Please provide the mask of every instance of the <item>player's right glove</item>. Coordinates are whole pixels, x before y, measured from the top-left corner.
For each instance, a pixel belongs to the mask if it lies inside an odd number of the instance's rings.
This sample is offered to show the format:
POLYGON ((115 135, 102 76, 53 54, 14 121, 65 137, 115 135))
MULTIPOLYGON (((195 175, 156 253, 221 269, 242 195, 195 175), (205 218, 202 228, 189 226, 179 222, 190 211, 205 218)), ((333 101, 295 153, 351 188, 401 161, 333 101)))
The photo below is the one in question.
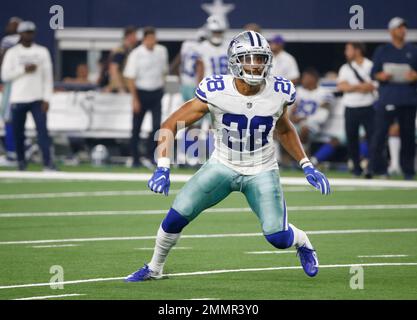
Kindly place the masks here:
POLYGON ((170 185, 170 181, 169 174, 170 176, 169 162, 169 158, 168 161, 168 165, 160 165, 162 161, 163 162, 166 161, 166 158, 163 158, 158 161, 158 166, 157 168, 148 182, 148 187, 153 191, 157 193, 163 193, 167 196, 169 191, 170 185))
POLYGON ((318 189, 321 193, 321 194, 326 195, 330 194, 331 191, 329 182, 325 175, 316 169, 311 162, 307 159, 308 160, 303 163, 301 163, 304 159, 300 162, 300 166, 301 165, 307 180, 314 188, 318 189))

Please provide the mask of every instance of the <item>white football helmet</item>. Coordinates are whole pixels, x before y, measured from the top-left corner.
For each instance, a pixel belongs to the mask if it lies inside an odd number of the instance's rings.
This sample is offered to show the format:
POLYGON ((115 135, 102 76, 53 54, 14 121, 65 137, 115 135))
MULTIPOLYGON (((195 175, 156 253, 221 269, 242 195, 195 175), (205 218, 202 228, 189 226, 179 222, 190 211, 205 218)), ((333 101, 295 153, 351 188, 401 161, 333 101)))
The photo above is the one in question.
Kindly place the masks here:
POLYGON ((267 40, 259 33, 252 31, 244 31, 233 38, 233 39, 230 43, 228 50, 228 66, 231 73, 234 77, 241 79, 250 85, 260 85, 268 75, 272 66, 272 53, 267 40))
POLYGON ((212 15, 207 18, 206 26, 209 32, 209 38, 208 36, 209 41, 213 43, 215 45, 219 45, 223 42, 224 38, 224 32, 225 32, 227 28, 227 24, 225 20, 221 17, 220 16, 212 15))

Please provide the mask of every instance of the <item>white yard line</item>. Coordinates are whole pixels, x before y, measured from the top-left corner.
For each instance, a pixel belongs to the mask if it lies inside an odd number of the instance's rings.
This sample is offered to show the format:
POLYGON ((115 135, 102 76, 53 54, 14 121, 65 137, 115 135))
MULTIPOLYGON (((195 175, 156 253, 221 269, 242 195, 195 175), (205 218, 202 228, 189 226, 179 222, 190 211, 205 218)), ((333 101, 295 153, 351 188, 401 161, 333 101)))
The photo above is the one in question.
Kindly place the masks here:
MULTIPOLYGON (((104 181, 148 181, 151 173, 100 173, 78 172, 31 172, 9 171, 0 171, 0 178, 11 179, 11 178, 24 179, 35 179, 58 180, 81 180, 104 181)), ((336 178, 334 179, 330 179, 330 186, 349 186, 354 187, 358 186, 371 187, 376 187, 401 188, 406 187, 413 188, 417 188, 417 181, 387 180, 382 180, 374 179, 370 180, 360 179, 346 179, 336 178)), ((280 181, 284 185, 293 185, 306 186, 306 180, 302 177, 281 177, 280 181)), ((173 182, 186 182, 193 176, 189 174, 172 174, 169 179, 173 182)))
MULTIPOLYGON (((49 193, 40 193, 18 194, 0 194, 0 200, 5 200, 28 199, 37 199, 60 198, 87 197, 98 197, 121 196, 157 196, 157 194, 152 192, 148 190, 129 190, 125 191, 108 191, 86 192, 71 192, 49 193)), ((180 190, 170 190, 170 194, 176 194, 180 190)))
POLYGON ((42 296, 28 297, 24 298, 12 299, 15 300, 37 300, 52 299, 57 298, 70 297, 79 296, 83 296, 86 294, 61 294, 63 295, 58 295, 42 296))
POLYGON ((192 298, 190 299, 184 299, 187 300, 221 300, 218 298, 192 298))
MULTIPOLYGON (((227 269, 204 271, 189 272, 183 273, 165 274, 166 277, 195 276, 201 275, 220 274, 230 273, 245 272, 273 271, 284 270, 296 270, 303 268, 300 266, 284 266, 282 267, 254 268, 238 269, 227 269)), ((344 264, 322 265, 320 267, 321 269, 330 268, 363 267, 375 267, 398 266, 417 266, 417 262, 412 262, 408 263, 376 263, 344 264)), ((86 283, 99 282, 110 281, 123 280, 125 276, 121 277, 100 278, 77 280, 68 281, 60 282, 54 282, 53 285, 64 285, 86 283)), ((0 289, 11 289, 20 288, 35 287, 50 286, 50 283, 33 283, 31 284, 8 285, 0 286, 0 289)))
POLYGON ((257 255, 268 254, 284 254, 295 253, 298 251, 292 250, 285 250, 280 251, 278 250, 275 250, 271 251, 253 251, 245 252, 245 254, 253 254, 257 255))
MULTIPOLYGON (((146 173, 108 173, 86 172, 34 172, 4 171, 0 171, 0 178, 4 178, 9 179, 14 178, 23 179, 27 179, 31 180, 34 179, 57 180, 70 180, 74 181, 78 180, 85 181, 148 181, 152 172, 146 173)), ((172 174, 170 178, 171 182, 184 182, 188 181, 191 175, 183 174, 172 174)))
MULTIPOLYGON (((0 213, 0 218, 31 217, 49 217, 72 216, 97 216, 101 215, 105 216, 122 215, 151 215, 166 214, 168 210, 166 209, 159 209, 157 210, 133 210, 115 211, 111 210, 107 211, 80 211, 58 212, 30 212, 0 213)), ((373 204, 369 205, 339 205, 317 206, 288 206, 288 212, 305 211, 309 212, 318 211, 324 212, 327 211, 343 211, 372 210, 394 210, 413 209, 417 209, 417 204, 373 204)), ((251 212, 252 210, 246 206, 242 208, 211 208, 204 211, 206 213, 238 213, 251 212)))
MULTIPOLYGON (((12 194, 0 194, 0 200, 33 199, 65 198, 86 197, 100 197, 123 196, 161 196, 149 190, 109 190, 107 191, 100 191, 72 192, 41 193, 12 194)), ((380 187, 370 187, 366 188, 350 187, 337 187, 333 189, 339 191, 348 192, 355 191, 353 192, 362 191, 368 192, 386 190, 386 188, 380 187)), ((307 192, 317 192, 308 186, 304 187, 289 187, 285 188, 284 193, 307 192)), ((171 194, 177 194, 181 189, 172 189, 168 192, 171 194)), ((414 188, 401 188, 401 190, 414 190, 414 188)))
MULTIPOLYGON (((154 250, 154 247, 145 247, 141 248, 134 248, 134 250, 152 251, 154 250)), ((172 250, 190 250, 193 248, 191 247, 173 247, 172 250)))
POLYGON ((410 255, 401 254, 397 254, 395 255, 360 255, 357 257, 362 258, 388 258, 403 257, 407 257, 410 255))
MULTIPOLYGON (((1 241, 0 245, 23 244, 31 244, 54 243, 77 242, 85 242, 108 241, 140 240, 154 240, 157 236, 133 236, 129 237, 111 237, 89 238, 54 239, 42 240, 32 240, 10 241, 1 241)), ((378 233, 394 233, 417 232, 417 228, 398 228, 396 229, 362 229, 340 230, 326 230, 306 231, 307 234, 312 235, 343 234, 355 234, 378 233)), ((249 237, 262 236, 262 233, 234 233, 232 234, 200 234, 188 235, 186 234, 181 236, 182 239, 220 238, 237 237, 249 237)))
POLYGON ((47 245, 35 246, 31 246, 31 248, 53 248, 70 247, 77 247, 81 245, 78 244, 64 244, 60 245, 47 245))

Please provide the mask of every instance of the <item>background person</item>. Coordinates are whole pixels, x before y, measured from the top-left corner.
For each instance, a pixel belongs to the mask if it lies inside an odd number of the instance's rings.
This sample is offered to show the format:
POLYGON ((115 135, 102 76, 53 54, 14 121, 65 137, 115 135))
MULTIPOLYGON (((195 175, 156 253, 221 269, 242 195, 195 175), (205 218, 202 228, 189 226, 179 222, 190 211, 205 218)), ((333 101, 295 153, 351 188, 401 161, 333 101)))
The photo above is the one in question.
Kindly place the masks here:
POLYGON ((123 71, 126 64, 129 53, 136 47, 138 43, 137 34, 137 28, 133 26, 129 26, 124 29, 123 43, 118 47, 112 50, 110 54, 109 71, 109 85, 108 90, 112 92, 123 93, 128 92, 127 84, 123 76, 123 71))
MULTIPOLYGON (((5 130, 4 145, 6 153, 5 157, 0 157, 0 166, 16 166, 16 150, 11 115, 10 93, 11 89, 11 82, 4 82, 3 84, 2 95, 0 103, 0 116, 4 122, 5 130)), ((17 17, 11 17, 8 22, 5 29, 5 36, 1 39, 0 48, 0 67, 4 56, 7 50, 17 44, 20 40, 20 36, 17 32, 17 27, 22 20, 17 17)))
POLYGON ((295 84, 298 84, 299 80, 300 74, 297 62, 295 58, 289 53, 285 49, 285 40, 281 35, 277 35, 269 41, 272 53, 273 53, 272 69, 271 72, 272 74, 281 76, 291 81, 295 84))
POLYGON ((131 149, 133 160, 133 167, 139 167, 139 156, 138 147, 140 130, 146 111, 152 112, 152 124, 153 130, 150 137, 150 145, 147 151, 147 157, 142 162, 146 161, 145 165, 149 166, 149 161, 154 162, 153 155, 157 140, 154 133, 159 129, 161 122, 161 102, 164 92, 165 77, 169 70, 168 57, 168 51, 165 47, 157 43, 156 32, 155 28, 151 27, 145 27, 143 33, 143 37, 142 44, 133 50, 129 55, 123 75, 127 78, 127 84, 133 100, 133 120, 131 140, 131 149))
POLYGON ((4 58, 1 72, 3 81, 9 81, 12 83, 11 88, 10 101, 13 105, 12 110, 12 120, 16 145, 16 150, 19 170, 25 170, 27 165, 25 157, 25 150, 24 146, 25 136, 25 127, 27 112, 31 112, 37 129, 38 143, 42 151, 44 170, 55 170, 51 157, 50 150, 51 144, 47 129, 47 112, 49 108, 49 103, 53 90, 53 79, 51 58, 48 49, 33 42, 34 40, 36 27, 34 23, 30 21, 24 21, 19 24, 17 32, 20 34, 20 43, 7 51, 4 58))
MULTIPOLYGON (((369 147, 373 133, 374 112, 373 107, 375 99, 374 92, 376 88, 371 78, 371 70, 374 63, 365 57, 365 48, 364 44, 356 42, 348 42, 345 47, 345 55, 347 62, 340 68, 339 72, 337 89, 343 93, 342 102, 345 107, 345 126, 347 141, 348 153, 353 165, 352 172, 354 176, 360 176, 363 171, 361 167, 359 130, 362 125, 365 130, 369 147)), ((365 175, 369 177, 369 170, 365 167, 365 175)))
POLYGON ((378 47, 374 53, 373 60, 372 76, 379 82, 379 97, 376 103, 375 116, 375 121, 374 125, 375 129, 371 147, 371 163, 374 174, 379 175, 387 175, 387 157, 386 150, 387 136, 390 125, 397 119, 400 130, 401 147, 400 156, 400 164, 405 180, 413 179, 415 172, 414 162, 415 160, 415 136, 416 128, 415 124, 417 104, 417 46, 406 42, 407 26, 406 21, 399 17, 394 17, 389 22, 388 27, 391 37, 391 42, 378 47))

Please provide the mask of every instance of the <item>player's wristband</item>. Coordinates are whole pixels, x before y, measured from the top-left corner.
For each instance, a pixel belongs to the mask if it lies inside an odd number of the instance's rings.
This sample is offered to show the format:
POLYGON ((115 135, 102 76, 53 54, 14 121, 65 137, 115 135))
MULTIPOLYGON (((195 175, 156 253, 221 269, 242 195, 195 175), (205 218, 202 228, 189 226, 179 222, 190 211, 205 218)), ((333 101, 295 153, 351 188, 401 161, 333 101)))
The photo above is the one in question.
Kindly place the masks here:
POLYGON ((304 170, 304 167, 308 166, 312 166, 312 164, 310 160, 308 160, 310 159, 306 157, 302 159, 299 162, 300 168, 301 166, 304 170))
POLYGON ((170 166, 170 158, 166 157, 162 157, 158 159, 157 166, 160 167, 168 168, 169 170, 170 166))

